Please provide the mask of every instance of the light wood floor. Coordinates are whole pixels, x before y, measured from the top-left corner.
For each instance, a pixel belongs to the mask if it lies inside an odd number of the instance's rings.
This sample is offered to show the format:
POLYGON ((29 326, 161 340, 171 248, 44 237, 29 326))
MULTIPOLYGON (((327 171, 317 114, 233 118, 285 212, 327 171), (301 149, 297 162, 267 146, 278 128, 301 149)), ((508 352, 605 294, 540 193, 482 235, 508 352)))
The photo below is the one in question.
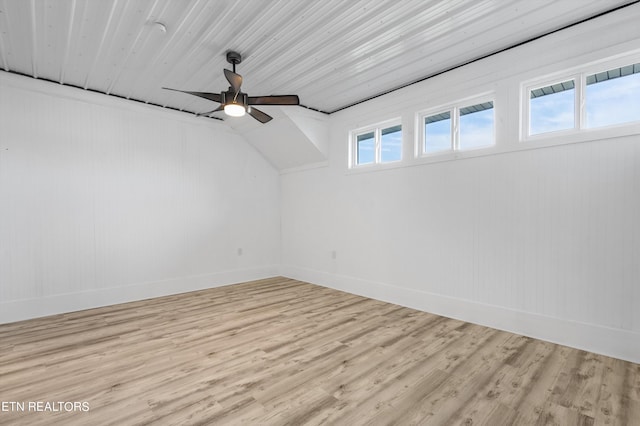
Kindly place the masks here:
POLYGON ((337 424, 530 425, 546 424, 569 425, 640 425, 640 365, 622 361, 283 278, 277 278, 9 324, 0 325, 0 401, 88 401, 90 412, 64 413, 21 413, 0 411, 0 424, 128 425, 133 424, 337 424))

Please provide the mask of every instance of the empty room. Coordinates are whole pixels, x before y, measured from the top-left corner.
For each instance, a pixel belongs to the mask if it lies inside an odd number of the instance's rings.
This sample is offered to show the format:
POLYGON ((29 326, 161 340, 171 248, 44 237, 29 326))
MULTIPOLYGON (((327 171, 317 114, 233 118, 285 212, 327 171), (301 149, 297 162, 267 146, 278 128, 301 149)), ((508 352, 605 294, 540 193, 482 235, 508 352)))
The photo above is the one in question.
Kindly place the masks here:
POLYGON ((0 0, 0 425, 640 425, 640 1, 602 0, 0 0))

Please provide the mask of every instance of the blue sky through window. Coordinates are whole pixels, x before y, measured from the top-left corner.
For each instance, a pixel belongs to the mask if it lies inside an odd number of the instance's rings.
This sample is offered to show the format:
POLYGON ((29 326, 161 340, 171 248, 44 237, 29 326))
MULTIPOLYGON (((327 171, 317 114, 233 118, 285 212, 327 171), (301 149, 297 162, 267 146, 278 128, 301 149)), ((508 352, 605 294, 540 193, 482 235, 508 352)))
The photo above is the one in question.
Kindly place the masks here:
POLYGON ((400 161, 402 154, 402 129, 400 125, 384 129, 381 131, 381 162, 400 161))
POLYGON ((370 133, 362 134, 357 136, 357 164, 369 164, 374 162, 375 158, 375 141, 374 132, 368 132, 370 133))
MULTIPOLYGON (((544 94, 534 98, 530 99, 530 129, 529 134, 533 135, 543 133, 574 128, 575 114, 575 88, 570 89, 548 94, 544 94)), ((537 90, 544 90, 545 88, 537 90)))
POLYGON ((589 128, 605 126, 640 120, 640 73, 636 73, 621 77, 598 82, 588 83, 586 87, 586 127, 589 128))
MULTIPOLYGON (((585 94, 585 128, 592 128, 631 122, 640 120, 640 64, 634 64, 586 76, 585 94)), ((531 135, 575 128, 575 90, 573 80, 563 82, 532 90, 530 102, 530 127, 529 131, 531 135)))
POLYGON ((433 153, 448 150, 450 150, 452 145, 451 138, 451 123, 450 112, 446 112, 435 116, 425 117, 425 144, 424 148, 426 153, 433 153))
POLYGON ((494 145, 494 111, 492 105, 490 108, 464 114, 461 113, 459 127, 460 127, 459 146, 460 150, 484 147, 494 145))

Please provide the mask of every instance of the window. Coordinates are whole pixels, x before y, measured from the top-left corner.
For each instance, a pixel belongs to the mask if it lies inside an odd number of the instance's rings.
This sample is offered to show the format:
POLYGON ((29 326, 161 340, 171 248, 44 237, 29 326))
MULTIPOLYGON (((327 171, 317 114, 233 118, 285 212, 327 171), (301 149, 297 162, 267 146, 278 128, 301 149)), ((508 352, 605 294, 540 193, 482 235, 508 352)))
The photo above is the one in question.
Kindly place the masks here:
MULTIPOLYGON (((618 56, 528 81, 518 86, 521 101, 519 110, 499 111, 501 128, 496 126, 495 93, 488 90, 483 93, 414 114, 415 135, 413 156, 402 163, 403 138, 401 120, 397 118, 350 132, 348 167, 368 171, 381 164, 394 163, 403 165, 420 164, 481 156, 494 152, 504 152, 529 148, 512 143, 508 137, 517 127, 521 140, 540 141, 539 146, 545 146, 640 134, 640 49, 623 56, 618 56), (496 147, 496 128, 504 131, 505 139, 496 147)), ((498 95, 511 102, 513 92, 509 81, 500 86, 498 95)), ((443 95, 450 88, 442 87, 443 95)))
POLYGON ((560 130, 573 129, 575 126, 575 84, 574 80, 569 80, 542 87, 529 90, 529 135, 551 132, 560 130))
POLYGON ((352 157, 351 166, 386 163, 400 161, 402 157, 402 126, 396 122, 388 122, 381 125, 352 133, 352 157))
POLYGON ((494 106, 493 101, 482 102, 450 107, 447 111, 442 110, 434 114, 422 114, 420 121, 422 125, 421 154, 427 155, 454 151, 476 149, 491 146, 495 144, 494 127, 494 106))
POLYGON ((622 67, 586 76, 585 104, 586 108, 586 127, 591 128, 625 123, 640 120, 640 63, 622 67))
POLYGON ((531 85, 525 88, 525 99, 523 119, 524 125, 523 137, 540 135, 560 131, 579 133, 589 129, 635 122, 640 122, 640 62, 594 73, 593 67, 583 69, 580 73, 558 79, 552 83, 531 85))

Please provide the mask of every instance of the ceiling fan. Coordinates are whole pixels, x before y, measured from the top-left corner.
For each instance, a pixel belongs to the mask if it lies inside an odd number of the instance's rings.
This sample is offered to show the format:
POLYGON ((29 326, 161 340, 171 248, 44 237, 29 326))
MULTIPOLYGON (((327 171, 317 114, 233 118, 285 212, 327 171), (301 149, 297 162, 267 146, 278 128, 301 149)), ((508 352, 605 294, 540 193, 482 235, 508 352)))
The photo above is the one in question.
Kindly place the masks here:
POLYGON ((245 115, 247 113, 262 123, 266 123, 272 119, 272 117, 260 110, 252 106, 257 105, 299 105, 299 99, 297 95, 282 95, 260 96, 253 97, 241 92, 242 76, 236 73, 236 65, 242 62, 242 58, 240 54, 230 50, 226 55, 227 62, 232 63, 233 71, 224 68, 224 74, 230 85, 227 91, 216 93, 189 91, 167 88, 163 87, 163 89, 171 90, 189 94, 207 99, 220 103, 219 108, 197 115, 208 115, 214 112, 223 111, 229 116, 238 117, 245 115))

